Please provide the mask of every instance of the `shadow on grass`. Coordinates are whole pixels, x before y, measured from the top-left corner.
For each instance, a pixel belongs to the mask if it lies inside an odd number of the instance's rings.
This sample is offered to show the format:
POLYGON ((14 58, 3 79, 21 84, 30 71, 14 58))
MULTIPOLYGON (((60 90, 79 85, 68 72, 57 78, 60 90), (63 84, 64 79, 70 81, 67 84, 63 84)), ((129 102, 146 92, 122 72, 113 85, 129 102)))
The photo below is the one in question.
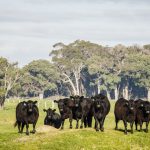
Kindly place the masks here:
MULTIPOLYGON (((114 129, 116 131, 125 133, 124 132, 126 131, 124 129, 116 129, 118 130, 114 129)), ((131 130, 128 129, 127 132, 130 132, 131 134, 131 130)))

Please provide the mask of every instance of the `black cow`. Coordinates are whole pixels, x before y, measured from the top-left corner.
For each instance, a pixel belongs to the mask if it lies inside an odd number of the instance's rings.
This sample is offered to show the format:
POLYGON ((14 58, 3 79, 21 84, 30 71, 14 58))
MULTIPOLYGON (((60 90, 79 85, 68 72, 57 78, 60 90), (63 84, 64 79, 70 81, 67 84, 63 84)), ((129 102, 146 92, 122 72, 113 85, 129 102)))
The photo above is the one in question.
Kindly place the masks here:
POLYGON ((99 131, 98 124, 99 124, 101 132, 102 131, 104 131, 104 122, 107 114, 109 113, 110 109, 110 103, 107 97, 101 94, 97 95, 93 97, 90 98, 93 100, 93 107, 92 109, 95 120, 95 127, 96 131, 99 131))
POLYGON ((146 130, 144 131, 148 132, 148 127, 150 119, 150 102, 149 101, 145 101, 140 99, 135 101, 136 107, 136 117, 135 121, 136 131, 137 129, 138 124, 140 124, 140 131, 142 131, 142 128, 143 122, 146 122, 146 130))
POLYGON ((29 124, 33 124, 33 131, 30 132, 34 133, 36 132, 35 128, 39 115, 39 111, 37 106, 36 105, 37 101, 34 101, 34 102, 30 100, 28 101, 27 102, 25 101, 21 102, 17 105, 16 110, 16 119, 15 126, 19 125, 18 126, 19 133, 22 133, 23 131, 24 125, 26 125, 26 134, 29 135, 29 130, 28 132, 29 124), (21 126, 21 130, 20 128, 21 126))
POLYGON ((125 129, 125 134, 127 134, 127 122, 131 123, 130 124, 131 129, 131 133, 133 133, 133 125, 135 120, 136 112, 135 104, 134 100, 129 100, 129 101, 123 98, 121 98, 118 100, 117 101, 115 105, 115 109, 114 112, 115 116, 116 128, 115 126, 116 131, 118 128, 118 124, 119 120, 123 120, 124 125, 125 129))
POLYGON ((84 96, 71 96, 70 99, 71 97, 74 103, 73 112, 73 119, 76 119, 77 121, 76 128, 78 128, 78 123, 80 118, 81 119, 81 123, 80 128, 83 128, 83 124, 84 122, 84 127, 87 127, 88 124, 88 127, 92 127, 92 100, 89 98, 84 98, 84 96))
POLYGON ((50 109, 45 110, 47 109, 43 109, 43 111, 47 113, 45 118, 44 121, 44 125, 49 125, 54 127, 58 129, 60 128, 61 124, 61 118, 59 114, 55 112, 56 110, 57 109, 53 109, 53 110, 49 108, 50 109))
POLYGON ((63 98, 65 99, 61 99, 58 101, 54 100, 55 103, 58 103, 58 107, 60 112, 62 122, 61 129, 64 129, 64 125, 65 119, 68 119, 69 118, 70 125, 70 129, 72 129, 72 119, 73 121, 72 109, 74 105, 73 101, 72 100, 68 98, 63 98))

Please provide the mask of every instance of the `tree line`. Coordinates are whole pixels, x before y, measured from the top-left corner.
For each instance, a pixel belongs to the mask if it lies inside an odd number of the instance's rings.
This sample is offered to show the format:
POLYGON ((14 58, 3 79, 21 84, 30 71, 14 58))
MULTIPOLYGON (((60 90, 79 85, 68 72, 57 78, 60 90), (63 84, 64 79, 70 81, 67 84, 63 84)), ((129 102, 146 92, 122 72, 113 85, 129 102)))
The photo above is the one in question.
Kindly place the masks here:
POLYGON ((38 94, 43 94, 45 98, 54 95, 61 95, 65 96, 74 95, 83 95, 88 97, 99 93, 103 93, 107 95, 109 99, 113 99, 117 100, 119 97, 123 97, 127 99, 132 98, 146 98, 150 100, 150 45, 145 45, 141 46, 135 45, 129 46, 125 46, 121 44, 112 47, 99 45, 88 41, 81 40, 77 40, 69 44, 59 43, 55 44, 49 55, 50 57, 50 61, 44 60, 35 60, 31 62, 22 68, 18 68, 18 62, 10 63, 6 58, 0 57, 0 106, 3 107, 4 103, 4 98, 15 96, 18 97, 35 97, 40 95, 38 94))

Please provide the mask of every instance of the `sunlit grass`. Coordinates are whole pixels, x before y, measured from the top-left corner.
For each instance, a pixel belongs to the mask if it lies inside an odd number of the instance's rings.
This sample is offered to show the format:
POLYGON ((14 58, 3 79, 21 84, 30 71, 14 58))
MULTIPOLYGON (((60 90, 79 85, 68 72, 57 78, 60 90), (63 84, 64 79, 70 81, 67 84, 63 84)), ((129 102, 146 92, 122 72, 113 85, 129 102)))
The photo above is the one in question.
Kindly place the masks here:
MULTIPOLYGON (((140 132, 134 130, 134 134, 128 133, 128 135, 124 135, 123 131, 115 131, 114 128, 115 126, 113 109, 114 107, 114 102, 111 102, 111 110, 105 121, 105 132, 97 132, 92 128, 82 129, 69 129, 69 123, 68 119, 65 123, 64 129, 63 131, 52 128, 43 126, 45 114, 42 109, 45 108, 45 101, 47 108, 51 106, 50 100, 40 100, 39 107, 40 112, 40 116, 37 125, 37 133, 34 135, 30 134, 29 136, 26 136, 25 133, 21 134, 18 134, 17 128, 14 128, 13 125, 15 121, 15 108, 19 100, 14 101, 10 100, 10 102, 6 102, 4 110, 0 110, 0 149, 5 150, 5 149, 10 150, 28 149, 28 150, 32 149, 34 150, 38 149, 61 150, 89 150, 93 149, 97 150, 98 149, 102 150, 105 149, 111 150, 133 149, 137 150, 142 149, 150 149, 150 133, 140 132)), ((120 120, 119 125, 119 129, 124 129, 122 122, 120 120)), ((75 128, 76 121, 73 121, 73 127, 75 128)), ((30 130, 32 130, 32 126, 30 126, 30 130)), ((94 119, 93 121, 93 127, 94 125, 94 119)), ((143 127, 145 128, 145 123, 143 127)))

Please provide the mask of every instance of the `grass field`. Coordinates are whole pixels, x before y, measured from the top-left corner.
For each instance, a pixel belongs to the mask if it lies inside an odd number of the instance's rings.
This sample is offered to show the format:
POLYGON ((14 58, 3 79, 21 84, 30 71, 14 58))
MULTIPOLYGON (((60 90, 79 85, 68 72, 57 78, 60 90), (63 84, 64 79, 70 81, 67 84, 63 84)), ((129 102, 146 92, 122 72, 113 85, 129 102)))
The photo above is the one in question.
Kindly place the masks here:
MULTIPOLYGON (((135 131, 134 134, 128 133, 128 135, 124 135, 123 130, 117 131, 114 130, 115 125, 113 112, 114 106, 114 102, 111 102, 111 110, 105 121, 105 132, 96 132, 93 128, 81 129, 69 129, 69 124, 68 119, 65 123, 64 129, 63 131, 55 129, 51 127, 43 125, 43 121, 45 116, 43 109, 45 106, 45 101, 47 102, 47 107, 50 107, 51 105, 50 101, 47 100, 40 100, 39 110, 40 108, 40 114, 36 129, 37 129, 37 133, 33 135, 33 133, 26 137, 25 133, 21 134, 18 134, 17 128, 14 128, 13 125, 15 121, 15 108, 19 100, 10 101, 5 103, 5 109, 0 111, 0 150, 34 150, 38 149, 43 150, 47 149, 52 150, 93 150, 91 149, 98 150, 112 150, 127 150, 131 149, 136 150, 150 150, 150 132, 148 133, 143 132, 135 131)), ((124 129, 122 122, 119 122, 119 129, 124 129)), ((75 121, 73 121, 73 127, 75 127, 75 121)), ((32 130, 32 126, 30 126, 30 130, 32 130)), ((145 123, 143 127, 145 128, 145 123)), ((93 123, 94 125, 94 120, 93 123)))

